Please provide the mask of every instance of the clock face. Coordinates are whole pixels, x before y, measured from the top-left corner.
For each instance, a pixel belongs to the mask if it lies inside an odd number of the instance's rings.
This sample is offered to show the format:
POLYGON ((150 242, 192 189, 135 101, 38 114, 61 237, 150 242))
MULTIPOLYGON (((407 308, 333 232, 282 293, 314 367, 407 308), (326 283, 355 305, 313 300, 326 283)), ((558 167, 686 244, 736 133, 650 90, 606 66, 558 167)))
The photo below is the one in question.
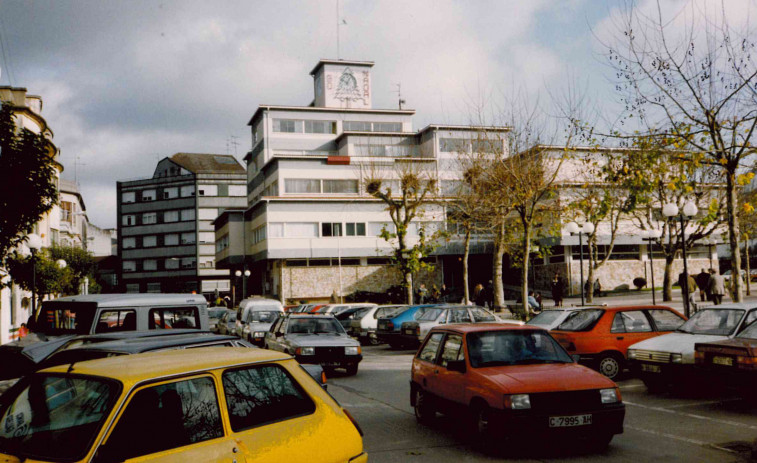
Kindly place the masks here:
POLYGON ((357 80, 350 68, 346 68, 340 76, 335 93, 335 98, 344 101, 354 101, 362 98, 358 85, 357 80))

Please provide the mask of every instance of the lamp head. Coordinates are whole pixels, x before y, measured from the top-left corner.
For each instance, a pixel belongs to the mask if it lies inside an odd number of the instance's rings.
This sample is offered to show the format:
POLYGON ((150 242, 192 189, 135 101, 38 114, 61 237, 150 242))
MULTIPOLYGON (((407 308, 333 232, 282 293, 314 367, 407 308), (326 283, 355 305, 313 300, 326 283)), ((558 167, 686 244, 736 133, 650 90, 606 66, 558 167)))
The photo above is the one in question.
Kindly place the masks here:
POLYGON ((28 235, 27 236, 27 245, 31 251, 36 251, 40 249, 41 249, 43 244, 42 239, 39 235, 35 234, 30 234, 28 235))
POLYGON ((695 203, 691 201, 689 201, 684 205, 683 210, 684 215, 688 216, 689 217, 693 217, 698 213, 698 209, 695 203))
POLYGON ((65 269, 67 266, 67 262, 63 259, 58 259, 56 262, 57 266, 61 269, 65 269))
POLYGON ((584 223, 582 229, 583 233, 587 234, 591 234, 595 231, 595 227, 593 223, 589 222, 585 222, 587 223, 584 223))
POLYGON ((245 276, 248 277, 251 275, 251 274, 250 270, 245 270, 244 273, 245 276))
POLYGON ((574 234, 579 232, 579 227, 577 223, 575 222, 571 222, 566 225, 565 230, 570 234, 574 234))
POLYGON ((236 270, 235 272, 235 276, 238 277, 239 277, 243 274, 242 273, 240 270, 236 270))
POLYGON ((669 218, 678 215, 679 210, 678 206, 674 203, 668 203, 663 206, 662 211, 663 215, 669 218))

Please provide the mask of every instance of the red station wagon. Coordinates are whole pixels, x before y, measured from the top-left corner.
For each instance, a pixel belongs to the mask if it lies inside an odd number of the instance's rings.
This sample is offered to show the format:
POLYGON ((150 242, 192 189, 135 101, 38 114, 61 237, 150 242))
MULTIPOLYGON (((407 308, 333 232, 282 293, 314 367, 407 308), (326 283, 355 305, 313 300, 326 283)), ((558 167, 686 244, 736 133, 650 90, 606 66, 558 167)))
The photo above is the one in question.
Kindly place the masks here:
POLYGON ((596 372, 575 363, 569 354, 543 329, 538 327, 484 323, 439 326, 432 329, 413 360, 411 376, 411 402, 418 422, 430 422, 437 412, 457 413, 470 418, 470 429, 485 441, 499 442, 503 438, 518 436, 541 436, 548 435, 584 438, 600 447, 607 446, 615 434, 622 433, 625 410, 618 387, 614 382, 596 372))
POLYGON ((670 307, 658 306, 624 306, 622 307, 596 307, 577 310, 555 329, 550 332, 559 343, 572 355, 579 355, 581 363, 596 369, 610 379, 616 379, 622 372, 625 366, 628 347, 643 340, 672 332, 685 322, 686 318, 670 307))

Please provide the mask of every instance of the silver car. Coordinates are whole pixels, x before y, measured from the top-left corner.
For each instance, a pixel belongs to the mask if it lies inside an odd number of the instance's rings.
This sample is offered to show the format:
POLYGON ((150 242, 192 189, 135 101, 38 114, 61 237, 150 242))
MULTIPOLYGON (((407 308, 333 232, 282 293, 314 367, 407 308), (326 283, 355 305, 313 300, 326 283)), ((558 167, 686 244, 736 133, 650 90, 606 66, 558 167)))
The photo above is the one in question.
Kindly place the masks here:
POLYGON ((428 308, 417 320, 402 323, 401 330, 401 336, 404 342, 409 345, 419 345, 423 340, 431 328, 442 324, 504 322, 518 324, 524 323, 516 321, 503 320, 482 307, 474 306, 440 306, 428 308))

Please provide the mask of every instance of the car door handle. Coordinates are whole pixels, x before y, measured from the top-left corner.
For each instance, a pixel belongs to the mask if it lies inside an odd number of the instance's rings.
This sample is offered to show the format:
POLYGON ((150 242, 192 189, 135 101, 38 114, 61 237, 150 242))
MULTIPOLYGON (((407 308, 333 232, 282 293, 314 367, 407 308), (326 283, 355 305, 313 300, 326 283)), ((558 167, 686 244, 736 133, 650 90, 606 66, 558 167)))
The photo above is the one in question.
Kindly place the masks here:
POLYGON ((625 338, 622 336, 620 336, 615 338, 618 340, 622 340, 625 338))

